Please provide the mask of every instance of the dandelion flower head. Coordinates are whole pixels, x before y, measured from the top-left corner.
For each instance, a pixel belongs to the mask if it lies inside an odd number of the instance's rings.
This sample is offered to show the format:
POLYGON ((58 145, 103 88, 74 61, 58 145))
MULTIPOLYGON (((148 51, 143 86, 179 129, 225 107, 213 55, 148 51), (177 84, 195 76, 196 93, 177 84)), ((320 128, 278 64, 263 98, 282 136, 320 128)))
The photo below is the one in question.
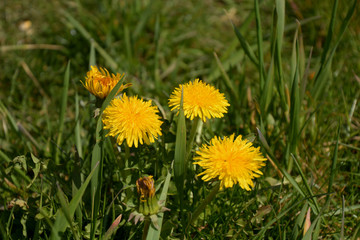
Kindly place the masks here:
POLYGON ((184 113, 187 118, 194 119, 194 117, 200 117, 206 123, 206 119, 215 118, 222 118, 227 111, 227 107, 230 105, 223 94, 219 92, 219 90, 212 86, 205 83, 198 79, 194 79, 196 80, 180 86, 174 90, 170 97, 169 102, 169 106, 171 107, 171 111, 180 109, 180 106, 182 89, 183 87, 183 105, 184 113))
POLYGON ((252 190, 249 188, 254 186, 253 179, 258 177, 263 174, 259 169, 265 165, 266 158, 263 157, 260 151, 260 148, 255 148, 251 142, 242 139, 240 134, 234 141, 234 134, 229 137, 224 137, 224 139, 220 139, 219 137, 215 137, 210 141, 210 145, 203 144, 201 148, 196 153, 199 155, 194 158, 195 162, 193 163, 199 165, 206 170, 199 174, 200 177, 202 174, 202 180, 207 181, 218 178, 220 181, 220 188, 228 188, 238 183, 240 187, 246 190, 252 190))
POLYGON ((144 202, 148 201, 146 200, 155 196, 155 188, 154 183, 153 176, 147 176, 149 177, 144 177, 140 178, 136 181, 137 191, 140 196, 140 201, 144 202))
POLYGON ((109 106, 104 110, 103 117, 104 128, 109 130, 108 136, 112 136, 117 138, 117 142, 120 146, 125 139, 129 147, 133 146, 138 147, 138 143, 143 144, 144 142, 147 144, 153 143, 158 136, 162 135, 160 127, 162 123, 158 114, 159 111, 157 107, 151 105, 151 101, 145 101, 136 97, 129 97, 124 94, 120 99, 116 98, 111 101, 109 106))
MULTIPOLYGON (((87 74, 85 78, 85 83, 82 82, 83 85, 87 90, 98 98, 102 99, 106 98, 111 91, 119 81, 123 78, 124 74, 110 74, 107 69, 103 68, 99 68, 95 66, 91 66, 91 70, 87 72, 87 74)), ((124 85, 122 84, 117 94, 119 93, 132 84, 129 83, 124 85)))

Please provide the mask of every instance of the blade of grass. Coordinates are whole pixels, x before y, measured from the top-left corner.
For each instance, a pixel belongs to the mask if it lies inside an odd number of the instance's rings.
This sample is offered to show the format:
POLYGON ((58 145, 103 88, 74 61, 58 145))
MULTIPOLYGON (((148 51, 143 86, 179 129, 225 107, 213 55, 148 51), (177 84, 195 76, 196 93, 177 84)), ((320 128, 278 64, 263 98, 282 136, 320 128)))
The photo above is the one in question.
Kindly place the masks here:
MULTIPOLYGON (((265 138, 259 129, 257 128, 258 133, 259 137, 261 143, 265 149, 268 155, 268 156, 275 165, 280 171, 288 180, 295 189, 299 192, 302 197, 306 198, 308 196, 307 195, 304 190, 300 187, 296 181, 285 169, 277 160, 271 150, 265 138)), ((316 209, 312 201, 308 201, 308 202, 314 211, 315 213, 316 211, 316 209)), ((310 196, 310 198, 313 197, 315 196, 310 196)))
POLYGON ((338 0, 335 0, 333 5, 331 17, 328 31, 327 36, 325 40, 323 51, 321 57, 321 66, 323 66, 325 62, 326 58, 327 55, 330 48, 330 44, 333 37, 336 15, 338 7, 338 0))
POLYGON ((68 12, 64 10, 61 10, 61 12, 67 19, 81 34, 87 40, 88 40, 105 60, 112 70, 114 71, 118 70, 118 65, 114 59, 95 41, 91 35, 75 18, 68 12))
POLYGON ((78 154, 80 158, 83 158, 82 148, 82 144, 80 132, 81 131, 80 126, 79 108, 79 99, 77 91, 76 90, 75 97, 75 117, 76 121, 75 130, 75 144, 77 151, 78 154))
MULTIPOLYGON (((345 18, 342 23, 340 28, 340 32, 337 35, 338 37, 327 59, 322 62, 322 64, 315 78, 315 82, 314 86, 311 90, 311 94, 315 100, 320 97, 325 88, 329 86, 331 82, 329 80, 328 76, 330 73, 331 66, 332 60, 338 46, 341 41, 347 27, 355 11, 358 0, 354 0, 352 6, 350 6, 345 18)), ((337 8, 337 2, 338 0, 334 1, 334 8, 337 8)), ((331 23, 335 17, 333 14, 332 16, 331 23)), ((329 33, 330 35, 333 31, 329 29, 329 33)), ((332 38, 332 36, 327 36, 327 38, 332 38)), ((332 27, 330 24, 330 28, 332 27)))
POLYGON ((254 4, 256 20, 257 37, 258 61, 258 67, 260 82, 260 88, 261 92, 264 88, 265 82, 265 80, 264 61, 263 56, 263 40, 261 23, 259 5, 259 0, 254 0, 254 4))
POLYGON ((118 91, 123 83, 126 76, 124 76, 115 86, 106 98, 103 103, 100 110, 100 114, 102 114, 102 113, 105 109, 110 103, 116 95, 118 91))
POLYGON ((184 113, 183 106, 183 87, 182 90, 181 100, 178 118, 177 127, 175 147, 174 164, 174 176, 175 184, 177 189, 179 201, 181 211, 182 213, 183 207, 183 203, 184 197, 183 193, 185 177, 186 157, 186 126, 184 113))
MULTIPOLYGON (((61 145, 62 137, 64 126, 64 121, 67 105, 67 100, 69 84, 70 74, 70 61, 69 61, 66 69, 64 78, 62 94, 60 111, 59 124, 58 136, 57 141, 57 146, 60 147, 61 145)), ((56 147, 55 163, 58 165, 60 162, 59 155, 59 151, 56 147)))
POLYGON ((275 4, 276 6, 276 14, 277 18, 276 23, 276 36, 275 57, 275 64, 277 76, 279 81, 278 82, 278 90, 280 95, 282 108, 287 112, 288 108, 286 99, 285 94, 285 86, 283 73, 282 64, 282 59, 281 54, 283 37, 284 33, 285 19, 285 1, 283 0, 276 0, 275 4))
POLYGON ((345 199, 343 194, 342 199, 342 216, 341 227, 340 240, 344 240, 344 234, 345 218, 345 199))
POLYGON ((235 33, 241 45, 244 50, 245 53, 254 64, 258 67, 259 64, 257 60, 256 56, 253 51, 250 45, 245 39, 238 29, 236 27, 232 21, 230 20, 233 27, 235 33))
POLYGON ((292 206, 285 208, 276 216, 264 226, 263 226, 259 232, 253 239, 263 239, 264 237, 265 232, 267 231, 270 226, 276 222, 281 219, 289 212, 296 207, 306 199, 303 199, 293 204, 292 206))
POLYGON ((57 194, 58 198, 60 202, 61 206, 62 213, 63 213, 68 223, 73 234, 77 240, 79 239, 78 234, 78 232, 76 232, 73 225, 72 218, 70 215, 69 209, 69 205, 66 199, 65 195, 61 189, 58 183, 57 184, 58 191, 57 194))
POLYGON ((339 215, 343 213, 342 211, 346 212, 345 213, 353 211, 360 209, 360 204, 356 205, 350 206, 343 208, 345 209, 338 209, 335 211, 331 211, 327 213, 326 213, 322 216, 326 217, 339 215))
MULTIPOLYGON (((332 188, 336 172, 337 172, 337 168, 336 167, 338 155, 338 150, 340 134, 341 124, 340 120, 339 119, 338 127, 336 144, 335 147, 332 159, 332 163, 330 175, 328 187, 328 194, 329 194, 332 192, 332 188)), ((330 195, 327 195, 326 201, 325 205, 328 205, 330 202, 330 195)))
POLYGON ((103 238, 102 239, 102 240, 106 240, 110 238, 112 234, 114 234, 116 231, 118 227, 118 226, 120 223, 122 216, 122 214, 120 214, 114 221, 108 229, 105 234, 103 238))
POLYGON ((94 239, 97 225, 97 219, 99 211, 101 198, 101 191, 103 172, 104 150, 104 145, 102 127, 102 114, 105 109, 110 103, 112 99, 113 99, 120 88, 125 78, 122 78, 115 86, 111 91, 104 101, 101 107, 97 122, 95 134, 96 138, 96 142, 92 151, 91 166, 93 167, 100 160, 100 166, 96 171, 91 181, 91 194, 94 198, 93 205, 92 204, 93 213, 92 218, 90 235, 90 239, 94 239))
POLYGON ((311 48, 307 62, 306 68, 304 72, 304 74, 302 78, 300 89, 300 100, 301 102, 304 98, 307 84, 308 75, 309 77, 310 66, 312 55, 313 48, 311 48))
MULTIPOLYGON (((291 157, 292 157, 298 170, 307 190, 310 197, 314 195, 309 185, 304 173, 303 172, 295 156, 291 153, 291 157)), ((312 198, 314 204, 316 208, 314 212, 317 216, 318 212, 319 214, 320 208, 316 200, 316 198, 312 198)))
POLYGON ((235 88, 229 77, 223 67, 221 62, 216 53, 217 52, 213 52, 213 54, 216 60, 216 62, 223 76, 224 82, 227 88, 233 96, 236 99, 235 104, 239 102, 239 98, 238 94, 235 90, 235 88))
POLYGON ((266 116, 267 115, 267 111, 271 101, 273 89, 274 77, 274 54, 271 59, 271 60, 268 72, 265 83, 264 87, 263 94, 261 94, 260 101, 261 112, 263 116, 266 116))
MULTIPOLYGON (((21 128, 21 124, 19 123, 18 125, 15 120, 15 119, 5 106, 1 100, 0 101, 0 110, 6 117, 10 123, 11 128, 13 129, 20 139, 22 139, 24 142, 29 151, 30 152, 34 151, 33 150, 30 144, 26 140, 24 137, 24 134, 25 136, 25 137, 29 138, 29 136, 26 136, 22 130, 21 128)), ((34 144, 37 145, 36 141, 34 144)), ((32 140, 30 139, 29 139, 30 141, 32 140)))
POLYGON ((220 188, 220 184, 218 181, 211 191, 195 210, 192 214, 191 217, 191 219, 188 224, 190 225, 191 224, 195 222, 199 216, 205 209, 208 204, 214 199, 220 188))
MULTIPOLYGON (((337 135, 337 139, 336 144, 333 155, 332 162, 331 170, 330 175, 328 189, 328 193, 324 206, 321 210, 318 216, 319 217, 322 213, 322 211, 328 207, 330 203, 332 192, 332 187, 334 180, 334 179, 336 172, 336 166, 338 153, 339 139, 340 135, 341 123, 340 119, 339 119, 337 135)), ((318 239, 319 233, 320 233, 320 229, 322 218, 320 218, 316 226, 313 236, 314 239, 318 239)))
POLYGON ((291 237, 293 239, 298 239, 299 231, 301 229, 304 222, 305 216, 306 213, 308 208, 308 204, 306 203, 305 203, 302 209, 296 219, 294 228, 293 229, 291 237))
MULTIPOLYGON (((0 159, 1 159, 6 162, 9 163, 12 161, 3 151, 2 152, 0 148, 0 159)), ((0 164, 3 164, 3 162, 0 162, 0 164)))
MULTIPOLYGON (((97 163, 88 176, 83 185, 82 185, 77 193, 72 199, 69 204, 68 209, 68 210, 70 218, 71 220, 73 216, 77 207, 78 206, 85 191, 99 164, 100 163, 97 163)), ((68 225, 68 223, 61 208, 57 210, 55 222, 53 226, 52 225, 52 230, 51 234, 50 239, 55 240, 60 240, 61 238, 60 233, 65 231, 65 230, 68 225)), ((48 215, 47 213, 46 216, 48 215)))
MULTIPOLYGON (((158 216, 158 227, 160 228, 156 229, 151 223, 147 236, 146 240, 156 240, 160 239, 160 237, 162 225, 164 213, 159 213, 158 216)), ((163 186, 163 189, 160 196, 159 201, 163 201, 163 206, 165 206, 166 202, 167 195, 171 177, 171 171, 168 173, 163 186)))
MULTIPOLYGON (((76 91, 75 98, 75 117, 76 121, 75 132, 75 144, 76 148, 75 157, 75 167, 73 168, 72 177, 72 193, 73 197, 77 193, 83 182, 84 177, 83 176, 81 169, 82 165, 81 160, 82 162, 82 147, 80 134, 80 130, 79 109, 79 101, 77 92, 76 91)), ((76 210, 76 218, 78 223, 79 229, 82 229, 82 220, 83 216, 82 215, 81 206, 79 205, 76 210)))
MULTIPOLYGON (((312 239, 313 231, 314 233, 314 228, 316 227, 320 220, 320 216, 322 215, 318 215, 316 218, 311 224, 309 228, 306 232, 306 233, 302 239, 303 240, 310 240, 312 239)), ((313 238, 316 239, 318 238, 313 238)))
POLYGON ((285 158, 287 166, 287 172, 291 172, 293 165, 293 161, 290 157, 290 153, 296 153, 298 138, 299 140, 299 134, 298 136, 300 121, 299 123, 300 117, 300 103, 299 84, 298 86, 299 78, 299 56, 298 33, 298 28, 295 34, 293 46, 293 59, 292 63, 294 71, 293 76, 293 80, 291 86, 290 109, 290 116, 289 135, 289 139, 286 145, 286 149, 285 158))
POLYGON ((103 143, 101 140, 102 121, 101 120, 102 115, 101 113, 97 122, 96 133, 96 142, 92 151, 91 166, 92 167, 100 161, 99 168, 96 169, 94 176, 91 180, 91 196, 93 196, 92 207, 92 211, 93 213, 92 218, 90 235, 90 239, 94 239, 97 225, 97 219, 99 211, 101 198, 102 175, 103 163, 104 152, 103 151, 103 143))

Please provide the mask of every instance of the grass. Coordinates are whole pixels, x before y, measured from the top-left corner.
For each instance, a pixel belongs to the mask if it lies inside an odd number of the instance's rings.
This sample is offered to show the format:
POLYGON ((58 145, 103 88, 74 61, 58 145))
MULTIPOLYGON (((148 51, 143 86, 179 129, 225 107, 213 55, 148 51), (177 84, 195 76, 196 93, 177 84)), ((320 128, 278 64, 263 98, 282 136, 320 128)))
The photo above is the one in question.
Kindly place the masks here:
MULTIPOLYGON (((359 61, 360 45, 358 1, 324 1, 315 4, 306 0, 298 2, 281 0, 267 1, 139 1, 31 1, 15 1, 0 3, 0 88, 0 184, 0 233, 2 239, 140 239, 144 237, 151 239, 356 239, 360 239, 359 198, 360 117, 358 103, 360 92, 359 61), (137 148, 116 145, 113 138, 105 136, 100 118, 94 118, 94 99, 81 84, 90 66, 95 64, 116 72, 125 72, 125 81, 134 85, 126 91, 128 96, 137 95, 154 101, 163 116, 162 135, 155 143, 137 148), (233 133, 243 135, 261 149, 268 160, 252 191, 247 192, 238 186, 218 192, 216 182, 204 182, 196 175, 202 171, 199 167, 190 167, 195 149, 215 136, 228 136, 233 133), (198 77, 224 92, 231 106, 224 118, 211 120, 199 125, 171 112, 167 101, 174 88, 198 77), (160 228, 150 224, 148 232, 144 234, 144 224, 127 220, 137 206, 136 180, 145 175, 153 175, 158 196, 171 211, 162 212, 156 220, 160 228), (311 220, 308 231, 304 234, 304 224, 309 207, 311 220)), ((100 114, 116 94, 116 88, 101 106, 100 114)))

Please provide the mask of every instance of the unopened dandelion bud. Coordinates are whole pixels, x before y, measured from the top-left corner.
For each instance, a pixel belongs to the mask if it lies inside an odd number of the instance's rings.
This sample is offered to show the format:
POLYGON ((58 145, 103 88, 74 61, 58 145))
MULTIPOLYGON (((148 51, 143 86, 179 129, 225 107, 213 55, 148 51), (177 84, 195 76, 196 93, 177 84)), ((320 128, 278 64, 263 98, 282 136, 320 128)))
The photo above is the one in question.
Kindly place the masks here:
MULTIPOLYGON (((96 97, 96 104, 99 108, 104 99, 108 96, 111 91, 119 81, 123 78, 124 74, 110 74, 107 69, 103 68, 99 68, 95 66, 91 66, 91 70, 87 72, 87 74, 85 78, 85 82, 82 82, 83 86, 92 94, 96 97)), ((122 84, 119 89, 117 93, 118 94, 126 88, 130 87, 133 84, 129 83, 124 85, 122 84)))
POLYGON ((159 212, 160 207, 158 203, 158 201, 155 194, 155 190, 154 181, 152 176, 148 176, 150 177, 143 177, 137 180, 136 184, 137 188, 137 191, 139 195, 139 199, 138 212, 141 213, 146 216, 156 214, 159 212))

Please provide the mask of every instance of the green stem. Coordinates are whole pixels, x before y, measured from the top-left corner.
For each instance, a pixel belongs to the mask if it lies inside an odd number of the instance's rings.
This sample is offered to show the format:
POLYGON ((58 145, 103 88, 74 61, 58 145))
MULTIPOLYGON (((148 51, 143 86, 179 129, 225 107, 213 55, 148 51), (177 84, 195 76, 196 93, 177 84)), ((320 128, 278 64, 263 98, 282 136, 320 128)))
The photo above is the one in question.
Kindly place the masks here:
POLYGON ((150 219, 147 217, 146 216, 144 223, 144 227, 143 231, 142 240, 146 240, 150 225, 150 219))
POLYGON ((191 218, 190 224, 192 224, 199 216, 204 210, 207 205, 212 201, 218 192, 220 188, 220 182, 218 182, 213 188, 209 194, 201 203, 194 212, 191 218))
POLYGON ((124 143, 125 147, 125 162, 129 164, 128 159, 129 161, 130 155, 130 149, 126 142, 124 143))
POLYGON ((186 159, 189 160, 191 153, 194 141, 198 126, 199 126, 200 121, 201 121, 199 117, 196 117, 193 122, 192 127, 190 133, 189 141, 187 147, 186 155, 186 159))

